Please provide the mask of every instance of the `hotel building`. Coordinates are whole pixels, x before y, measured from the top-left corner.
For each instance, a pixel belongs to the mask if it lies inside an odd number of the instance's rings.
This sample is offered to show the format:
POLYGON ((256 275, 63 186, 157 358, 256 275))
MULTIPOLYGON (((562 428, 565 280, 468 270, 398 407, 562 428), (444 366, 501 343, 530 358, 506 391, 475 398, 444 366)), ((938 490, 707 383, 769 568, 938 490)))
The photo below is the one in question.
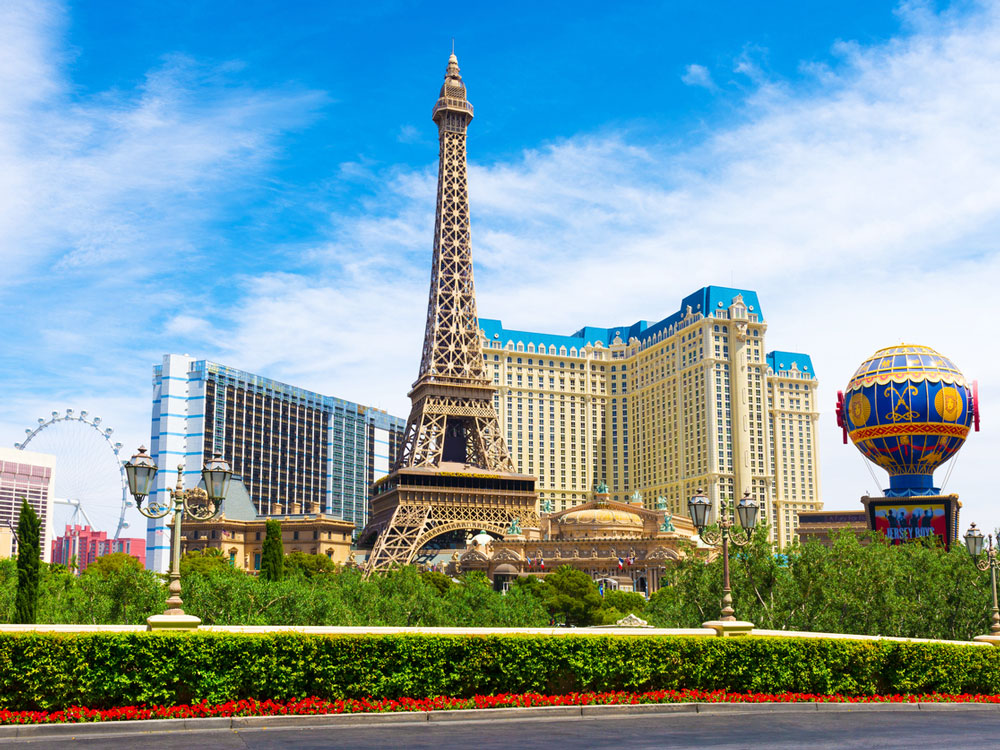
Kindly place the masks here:
POLYGON ((508 330, 498 320, 480 319, 484 363, 496 389, 494 404, 517 471, 537 476, 540 501, 550 500, 556 512, 592 499, 594 485, 605 480, 613 501, 628 502, 636 491, 651 510, 662 496, 670 513, 687 517, 687 501, 701 486, 717 507, 721 499, 738 499, 745 489, 764 502, 775 542, 782 546, 794 539, 798 511, 821 509, 818 469, 816 379, 809 355, 765 350, 766 323, 755 291, 709 286, 683 298, 678 312, 658 322, 608 328, 586 327, 569 336, 508 330))
POLYGON ((131 538, 108 539, 107 532, 94 530, 90 526, 66 525, 64 534, 55 538, 52 544, 51 562, 68 566, 73 565, 81 573, 98 558, 113 553, 124 553, 136 558, 140 565, 145 565, 145 539, 131 538))
POLYGON ((26 499, 41 519, 41 533, 40 542, 43 560, 50 563, 53 537, 52 523, 55 486, 55 456, 46 454, 12 448, 0 447, 0 528, 6 529, 8 533, 0 537, 0 558, 10 556, 15 545, 15 539, 22 499, 26 499))
POLYGON ((260 514, 252 502, 245 486, 240 480, 234 480, 217 517, 206 521, 186 520, 182 528, 181 554, 194 551, 218 550, 236 568, 250 572, 260 572, 267 521, 276 520, 280 522, 283 548, 286 554, 295 551, 313 555, 324 555, 337 564, 348 562, 352 541, 353 523, 324 514, 319 503, 314 502, 304 506, 296 501, 287 509, 279 503, 273 503, 270 514, 260 514))
MULTIPOLYGON (((311 507, 317 503, 322 512, 363 528, 367 518, 368 488, 390 470, 406 421, 379 410, 330 396, 326 396, 212 362, 179 355, 165 355, 161 364, 154 367, 150 454, 160 468, 153 491, 164 496, 176 480, 176 466, 183 463, 187 486, 196 486, 204 461, 217 451, 232 465, 235 475, 241 477, 260 516, 271 515, 273 506, 289 507, 296 502, 311 507)), ((169 553, 169 528, 164 519, 150 519, 147 530, 147 566, 155 570, 167 570, 169 553)))

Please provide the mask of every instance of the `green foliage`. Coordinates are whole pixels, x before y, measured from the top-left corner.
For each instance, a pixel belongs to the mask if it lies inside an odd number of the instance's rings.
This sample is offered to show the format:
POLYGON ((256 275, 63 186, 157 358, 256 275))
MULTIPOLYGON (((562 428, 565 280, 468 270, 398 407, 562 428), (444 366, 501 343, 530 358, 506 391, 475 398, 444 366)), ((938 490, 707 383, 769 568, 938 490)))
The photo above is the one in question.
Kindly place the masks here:
POLYGON ((280 522, 276 520, 268 520, 265 525, 266 535, 262 547, 262 552, 260 576, 264 581, 279 581, 283 576, 284 557, 280 522))
POLYGON ((138 570, 142 570, 142 566, 136 558, 124 552, 118 552, 109 554, 99 557, 87 566, 85 573, 86 575, 95 576, 106 578, 115 573, 119 573, 138 570))
POLYGON ((424 571, 419 574, 423 580, 437 589, 440 594, 446 593, 453 585, 451 578, 443 573, 435 571, 424 571))
MULTIPOLYGON (((882 535, 864 535, 860 538, 848 530, 839 534, 829 549, 816 542, 787 548, 781 560, 774 555, 766 538, 766 528, 758 528, 751 545, 731 551, 731 584, 737 618, 753 621, 758 628, 962 640, 987 632, 991 594, 988 574, 977 570, 959 543, 949 552, 931 542, 890 546, 882 535)), ((718 617, 722 592, 722 558, 705 565, 704 558, 692 557, 669 566, 664 577, 666 585, 651 596, 644 617, 659 627, 691 627, 718 617)))
POLYGON ((9 558, 0 560, 0 622, 12 622, 14 602, 16 595, 17 573, 16 560, 9 558))
POLYGON ((182 557, 180 563, 180 570, 182 577, 195 573, 204 575, 213 572, 223 572, 231 574, 244 575, 238 572, 218 548, 207 548, 203 550, 191 550, 182 557))
POLYGON ((449 626, 457 624, 502 627, 542 626, 548 623, 550 617, 538 599, 521 591, 513 591, 504 596, 494 590, 483 574, 466 574, 460 584, 450 584, 444 592, 413 567, 364 580, 359 571, 346 569, 330 574, 311 577, 289 577, 281 581, 269 582, 251 576, 215 571, 205 574, 193 573, 183 579, 185 611, 201 618, 206 625, 335 625, 358 626, 449 626))
POLYGON ((134 559, 126 555, 133 563, 124 562, 120 565, 90 565, 82 575, 77 576, 61 565, 42 565, 39 618, 42 622, 68 624, 144 624, 148 616, 162 612, 165 606, 166 595, 160 576, 141 567, 134 559))
POLYGON ((544 598, 543 594, 545 586, 542 579, 534 576, 515 577, 510 590, 517 590, 525 594, 529 594, 542 602, 544 598))
POLYGON ((284 555, 284 574, 289 577, 312 578, 316 576, 330 574, 336 571, 336 565, 328 556, 317 554, 309 554, 296 550, 284 555))
POLYGON ((641 594, 633 592, 625 592, 616 590, 606 591, 603 598, 602 609, 609 610, 614 609, 620 613, 618 619, 627 614, 643 615, 646 605, 646 598, 641 594))
MULTIPOLYGON (((310 570, 311 555, 288 555, 290 575, 276 582, 244 574, 219 555, 188 555, 181 561, 184 608, 208 624, 231 625, 479 626, 514 627, 543 626, 554 620, 575 625, 610 624, 631 611, 659 627, 692 627, 719 616, 721 593, 721 559, 706 565, 703 553, 667 566, 663 586, 644 607, 640 595, 609 591, 602 601, 587 574, 564 567, 542 578, 516 578, 505 595, 497 593, 481 573, 466 573, 457 584, 443 574, 419 573, 412 567, 363 580, 358 570, 320 571, 320 561, 310 570)), ((762 528, 749 547, 733 550, 732 584, 737 616, 754 622, 759 628, 964 640, 988 631, 990 604, 989 574, 978 571, 958 544, 951 552, 921 543, 892 547, 877 539, 866 547, 851 533, 840 535, 830 549, 814 544, 792 548, 781 559, 773 556, 762 528)), ((159 575, 139 569, 129 558, 110 556, 94 564, 84 575, 75 576, 63 566, 40 565, 38 621, 57 623, 142 623, 148 615, 163 611, 165 595, 159 575)), ((13 621, 18 576, 14 561, 0 561, 0 622, 13 621)))
MULTIPOLYGON (((120 567, 90 566, 83 575, 77 576, 63 565, 49 565, 42 563, 40 567, 38 622, 61 624, 143 624, 149 615, 163 612, 166 595, 160 576, 137 565, 125 564, 120 567)), ((13 568, 13 561, 0 561, 0 622, 11 622, 13 618, 13 603, 16 585, 16 572, 13 568)))
POLYGON ((542 598, 551 616, 570 625, 585 626, 593 624, 600 619, 597 613, 601 607, 602 601, 596 585, 589 575, 565 564, 546 577, 542 591, 542 598))
POLYGON ((99 708, 146 703, 170 705, 205 700, 214 703, 245 698, 387 698, 537 692, 555 694, 582 691, 696 689, 770 693, 791 692, 854 695, 937 692, 995 694, 1000 691, 1000 650, 990 647, 925 643, 753 637, 737 639, 704 637, 528 636, 422 636, 418 635, 312 636, 297 634, 158 634, 136 632, 87 634, 0 633, 0 710, 55 710, 78 704, 99 708))
POLYGON ((595 615, 595 624, 600 625, 613 625, 624 616, 622 612, 615 608, 602 607, 595 615))
POLYGON ((17 586, 14 610, 14 621, 18 623, 35 623, 38 609, 38 594, 39 584, 41 519, 25 498, 22 503, 19 515, 17 532, 18 544, 17 569, 17 586))

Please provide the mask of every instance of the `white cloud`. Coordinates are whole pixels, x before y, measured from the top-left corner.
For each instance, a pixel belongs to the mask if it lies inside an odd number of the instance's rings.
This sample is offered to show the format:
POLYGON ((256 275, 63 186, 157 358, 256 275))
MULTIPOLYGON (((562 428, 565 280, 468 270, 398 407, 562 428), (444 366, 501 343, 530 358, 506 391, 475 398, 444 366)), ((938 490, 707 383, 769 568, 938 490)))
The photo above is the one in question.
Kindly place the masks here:
POLYGON ((422 142, 426 140, 421 133, 421 131, 412 124, 405 124, 400 127, 397 137, 397 140, 402 143, 410 144, 422 142))
POLYGON ((261 91, 235 85, 230 77, 239 61, 209 68, 184 57, 167 57, 133 91, 125 88, 80 95, 65 71, 65 8, 57 2, 12 0, 0 4, 0 291, 4 346, 0 361, 4 397, 0 405, 0 434, 9 445, 21 439, 25 426, 53 408, 102 410, 107 423, 121 429, 128 450, 148 440, 151 366, 165 349, 196 339, 197 347, 214 335, 210 328, 202 332, 190 309, 210 317, 220 289, 206 288, 212 260, 205 245, 219 241, 209 228, 269 164, 281 133, 309 120, 314 109, 325 101, 318 93, 294 89, 261 91))
POLYGON ((709 71, 706 67, 699 64, 689 64, 681 78, 686 85, 703 87, 711 90, 717 88, 709 71))
MULTIPOLYGON (((856 450, 841 445, 831 412, 834 394, 874 349, 904 340, 934 345, 980 381, 987 430, 1000 393, 1000 358, 989 345, 985 319, 1000 272, 994 240, 1000 220, 1000 91, 993 83, 1000 64, 1000 25, 994 4, 965 17, 920 17, 911 34, 874 47, 838 43, 839 64, 815 67, 821 85, 762 82, 760 67, 745 55, 739 69, 760 83, 746 102, 741 123, 684 150, 664 151, 630 143, 630 137, 581 136, 525 152, 517 161, 470 167, 470 188, 480 313, 516 328, 569 333, 584 324, 606 325, 661 318, 673 312, 682 296, 707 283, 758 289, 769 324, 768 347, 811 353, 821 379, 821 451, 824 497, 829 507, 856 507, 859 495, 875 488, 856 450)), ((306 331, 328 331, 331 319, 342 323, 340 332, 321 334, 317 355, 301 357, 302 339, 284 337, 252 315, 240 330, 239 346, 275 344, 255 359, 289 373, 314 363, 340 395, 365 401, 369 394, 389 394, 392 412, 406 414, 405 389, 416 373, 431 238, 432 178, 425 173, 394 176, 363 218, 338 216, 336 254, 356 271, 329 282, 282 277, 266 311, 270 322, 294 315, 306 331)), ((1000 513, 989 506, 988 461, 1000 446, 992 431, 970 437, 948 488, 961 493, 967 506, 962 519, 1000 526, 1000 513)))
POLYGON ((0 288, 19 282, 39 266, 70 274, 130 261, 115 272, 148 275, 197 254, 201 228, 221 208, 218 199, 206 204, 202 197, 239 188, 239 179, 258 170, 271 158, 276 134, 303 121, 322 98, 311 92, 262 92, 224 86, 219 73, 182 56, 169 57, 132 92, 109 91, 82 98, 74 95, 59 67, 60 55, 54 50, 63 22, 61 9, 55 4, 18 0, 0 5, 0 161, 0 253, 6 264, 0 288))
MULTIPOLYGON (((675 310, 682 296, 708 283, 758 289, 768 325, 768 347, 811 353, 821 380, 822 479, 827 507, 855 507, 862 491, 876 489, 855 449, 840 445, 830 406, 858 363, 878 348, 904 339, 935 346, 980 381, 985 433, 971 436, 948 487, 964 496, 963 522, 1000 526, 1000 512, 990 507, 989 460, 1000 448, 990 420, 1000 402, 1000 361, 987 323, 1000 270, 995 241, 1000 224, 1000 89, 993 84, 1000 65, 1000 21, 995 3, 962 17, 902 8, 911 32, 879 46, 839 43, 835 65, 802 64, 816 78, 799 84, 765 79, 750 52, 736 66, 754 82, 738 123, 699 143, 672 150, 637 142, 627 131, 614 138, 587 134, 531 149, 512 161, 470 166, 470 187, 480 313, 516 328, 557 332, 664 317, 675 310)), ((119 272, 158 254, 175 267, 198 253, 197 235, 209 211, 201 197, 231 189, 271 155, 277 133, 316 102, 312 95, 235 91, 208 103, 191 93, 205 86, 193 61, 169 60, 134 96, 106 94, 83 102, 69 99, 52 40, 62 23, 59 12, 21 4, 0 10, 0 159, 0 246, 8 284, 59 263, 63 279, 93 267, 119 272)), ((148 411, 149 366, 164 349, 163 320, 176 348, 320 391, 407 414, 406 391, 416 375, 425 314, 434 206, 434 173, 345 163, 340 178, 363 181, 375 194, 360 207, 332 215, 329 242, 301 251, 311 261, 309 274, 275 273, 234 279, 240 297, 233 305, 213 303, 205 286, 122 295, 123 284, 99 287, 99 299, 121 311, 115 321, 93 315, 85 303, 48 296, 17 321, 73 354, 75 391, 49 371, 61 367, 35 355, 63 403, 78 408, 113 387, 129 392, 128 406, 110 404, 107 417, 128 420, 148 411), (153 331, 138 353, 114 342, 153 331), (94 337, 74 336, 86 325, 94 337)), ((0 407, 0 428, 17 435, 28 409, 15 400, 0 407)))

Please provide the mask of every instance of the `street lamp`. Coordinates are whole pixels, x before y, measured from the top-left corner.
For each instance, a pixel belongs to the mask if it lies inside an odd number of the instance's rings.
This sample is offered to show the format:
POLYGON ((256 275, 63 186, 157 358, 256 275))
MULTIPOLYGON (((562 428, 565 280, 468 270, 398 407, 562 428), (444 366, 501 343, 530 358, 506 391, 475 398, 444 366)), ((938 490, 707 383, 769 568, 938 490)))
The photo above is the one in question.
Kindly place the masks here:
POLYGON ((990 630, 990 636, 1000 636, 1000 608, 998 608, 997 581, 997 570, 1000 565, 996 547, 994 547, 992 535, 987 535, 985 549, 987 555, 983 558, 979 558, 984 550, 984 536, 973 522, 964 537, 966 546, 978 569, 982 571, 990 570, 993 603, 990 630))
POLYGON ((721 542, 723 558, 723 577, 722 622, 736 622, 731 595, 729 559, 729 542, 739 547, 747 546, 751 541, 760 505, 752 499, 750 492, 746 491, 734 510, 731 501, 722 501, 721 514, 718 524, 718 531, 708 531, 704 528, 710 523, 712 506, 710 501, 699 487, 696 495, 689 500, 689 507, 691 518, 703 542, 711 546, 718 546, 721 542), (738 521, 743 530, 742 534, 736 531, 733 527, 738 521))
POLYGON ((228 463, 217 452, 204 466, 201 473, 207 491, 196 488, 187 490, 183 489, 183 465, 178 465, 176 488, 167 488, 170 498, 169 502, 151 498, 143 505, 144 500, 150 495, 158 468, 143 446, 125 465, 129 489, 135 500, 138 511, 147 518, 163 518, 173 512, 173 531, 171 537, 171 565, 167 608, 162 616, 149 618, 150 626, 179 628, 196 627, 200 621, 196 617, 185 615, 182 607, 180 573, 180 548, 182 519, 184 515, 195 520, 209 520, 218 515, 229 488, 233 473, 228 463))

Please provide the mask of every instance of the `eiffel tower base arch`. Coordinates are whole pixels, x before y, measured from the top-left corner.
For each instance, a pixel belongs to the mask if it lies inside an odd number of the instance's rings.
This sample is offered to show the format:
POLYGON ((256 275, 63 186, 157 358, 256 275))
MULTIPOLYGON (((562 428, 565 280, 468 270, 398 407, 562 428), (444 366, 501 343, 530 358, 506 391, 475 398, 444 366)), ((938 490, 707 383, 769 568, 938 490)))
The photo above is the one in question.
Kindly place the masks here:
POLYGON ((411 563, 421 548, 437 536, 456 530, 485 531, 501 536, 508 536, 512 523, 516 522, 525 537, 540 538, 534 477, 503 473, 444 472, 440 473, 403 469, 391 475, 377 488, 372 500, 372 518, 364 534, 368 539, 377 534, 365 571, 365 576, 394 569, 411 563))

